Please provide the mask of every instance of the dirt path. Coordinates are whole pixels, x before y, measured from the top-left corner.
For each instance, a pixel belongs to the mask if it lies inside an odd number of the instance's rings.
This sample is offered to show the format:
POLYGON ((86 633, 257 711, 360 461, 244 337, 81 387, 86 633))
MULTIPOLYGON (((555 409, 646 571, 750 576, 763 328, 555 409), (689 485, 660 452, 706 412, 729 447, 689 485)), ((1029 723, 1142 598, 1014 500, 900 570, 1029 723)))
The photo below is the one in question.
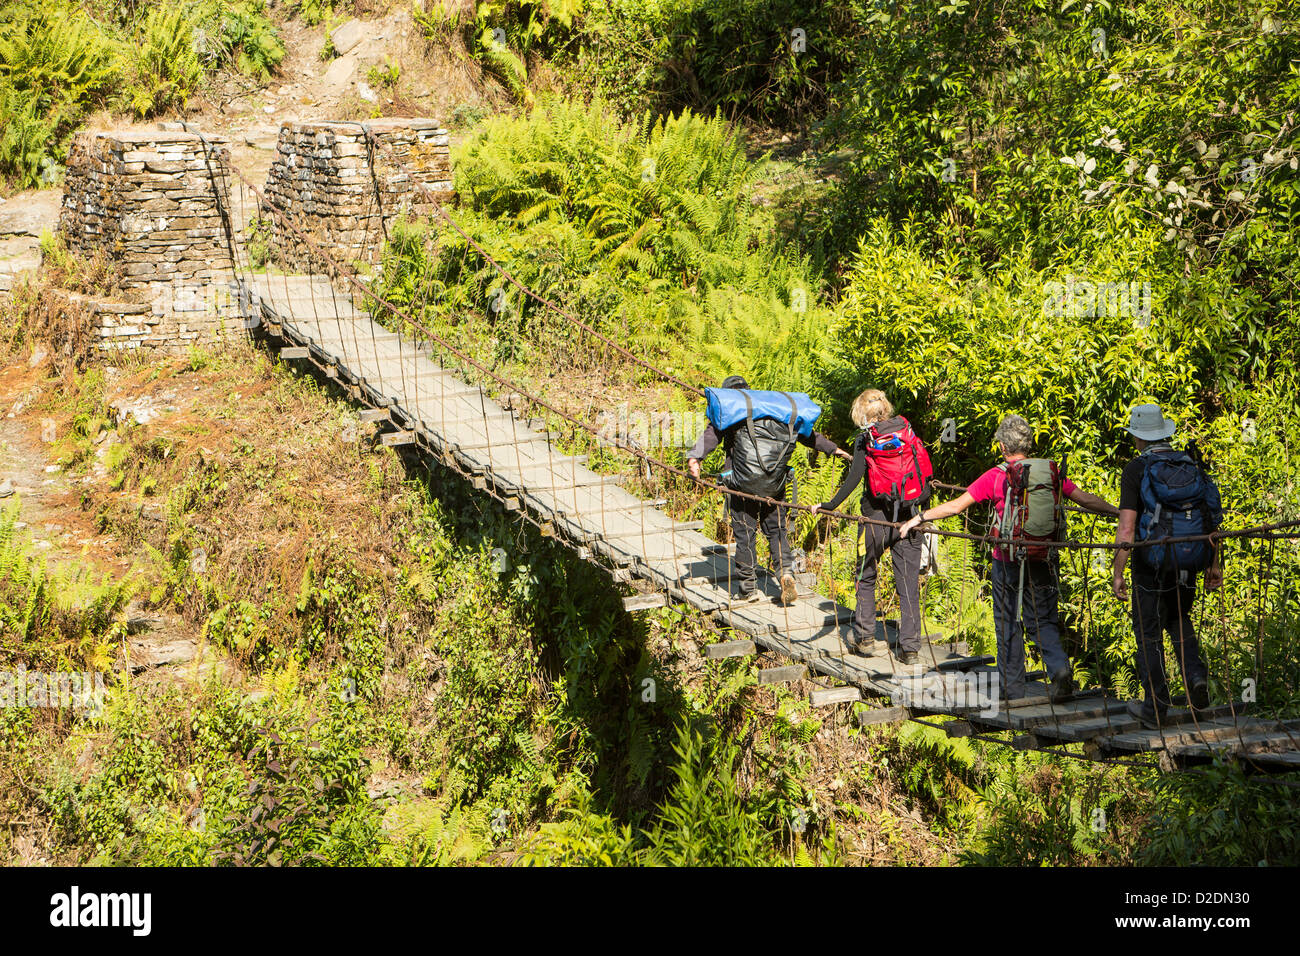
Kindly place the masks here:
MULTIPOLYGON (((117 439, 116 430, 104 429, 96 446, 95 461, 83 476, 69 472, 58 463, 59 431, 68 426, 41 413, 40 400, 62 386, 50 376, 39 349, 31 361, 15 363, 0 371, 0 507, 18 507, 17 529, 29 538, 35 552, 53 572, 75 575, 95 584, 106 577, 116 581, 134 575, 139 579, 141 554, 112 535, 99 533, 93 516, 80 506, 84 490, 110 480, 102 459, 117 439)), ((115 665, 115 671, 129 668, 133 674, 152 678, 185 679, 206 675, 213 666, 222 666, 220 657, 209 649, 200 656, 200 644, 193 628, 172 610, 146 609, 139 595, 125 609, 129 638, 115 665), (180 669, 179 665, 193 662, 201 666, 180 669)), ((131 399, 118 398, 124 406, 131 407, 131 399)), ((116 370, 107 370, 111 382, 116 370)))

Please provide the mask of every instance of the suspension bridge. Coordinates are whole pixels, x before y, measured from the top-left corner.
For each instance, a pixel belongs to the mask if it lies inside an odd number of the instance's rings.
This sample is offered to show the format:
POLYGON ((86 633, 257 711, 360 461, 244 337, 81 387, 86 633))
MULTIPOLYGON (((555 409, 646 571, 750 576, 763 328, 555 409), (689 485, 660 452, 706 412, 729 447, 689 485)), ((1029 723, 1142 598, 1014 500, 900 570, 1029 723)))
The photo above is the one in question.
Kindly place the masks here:
MULTIPOLYGON (((1300 721, 1261 716, 1252 701, 1232 701, 1199 711, 1174 707, 1155 730, 1145 730, 1127 711, 1126 700, 1106 688, 1083 689, 1067 700, 1050 701, 1041 674, 1030 674, 1029 697, 999 701, 992 657, 971 655, 966 645, 930 626, 916 666, 901 666, 890 652, 866 656, 847 651, 853 611, 814 591, 807 578, 792 605, 780 605, 776 581, 764 572, 760 582, 770 601, 749 604, 733 597, 731 549, 705 535, 702 522, 677 521, 664 502, 635 492, 636 477, 651 470, 684 485, 691 480, 681 468, 636 446, 621 445, 618 453, 632 466, 619 474, 568 450, 604 442, 595 423, 494 370, 427 321, 441 295, 434 281, 400 304, 384 296, 374 279, 393 209, 384 210, 381 178, 399 178, 422 193, 434 225, 493 270, 497 282, 563 324, 580 342, 612 363, 629 363, 658 381, 703 397, 703 393, 519 282, 464 230, 446 206, 447 194, 428 188, 404 157, 366 129, 369 169, 379 213, 349 265, 332 252, 291 207, 282 209, 213 147, 212 176, 219 180, 227 242, 234 257, 240 312, 281 360, 307 363, 361 405, 360 419, 380 424, 382 444, 403 448, 459 473, 476 489, 636 590, 624 603, 628 610, 685 604, 710 617, 725 639, 701 648, 706 659, 769 653, 784 663, 759 669, 760 683, 811 680, 813 705, 828 706, 870 699, 881 705, 856 708, 859 724, 955 717, 938 724, 950 735, 987 738, 1022 749, 1053 750, 1093 759, 1156 762, 1167 770, 1229 756, 1263 772, 1300 769, 1300 721), (258 265, 248 255, 253 232, 272 219, 273 247, 258 265)), ((1289 524, 1231 532, 1237 538, 1288 539, 1300 533, 1289 524)), ((893 622, 879 622, 877 638, 894 643, 893 622)), ((856 515, 830 514, 828 521, 865 521, 856 515)), ((937 531, 944 535, 983 541, 969 532, 937 531)), ((1106 541, 1068 545, 1105 550, 1106 541)), ((705 481, 699 491, 723 492, 705 481)))

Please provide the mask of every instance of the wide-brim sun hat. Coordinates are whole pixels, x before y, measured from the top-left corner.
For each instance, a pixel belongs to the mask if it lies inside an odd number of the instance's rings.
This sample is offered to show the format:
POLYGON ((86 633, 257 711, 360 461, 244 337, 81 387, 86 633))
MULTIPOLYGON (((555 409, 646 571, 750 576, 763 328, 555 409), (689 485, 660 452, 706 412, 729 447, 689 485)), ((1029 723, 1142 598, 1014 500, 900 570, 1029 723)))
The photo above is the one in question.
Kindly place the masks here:
POLYGON ((1173 436, 1176 430, 1176 424, 1170 419, 1165 418, 1159 406, 1155 404, 1136 405, 1131 411, 1129 424, 1126 430, 1135 437, 1149 441, 1155 441, 1167 439, 1173 436))

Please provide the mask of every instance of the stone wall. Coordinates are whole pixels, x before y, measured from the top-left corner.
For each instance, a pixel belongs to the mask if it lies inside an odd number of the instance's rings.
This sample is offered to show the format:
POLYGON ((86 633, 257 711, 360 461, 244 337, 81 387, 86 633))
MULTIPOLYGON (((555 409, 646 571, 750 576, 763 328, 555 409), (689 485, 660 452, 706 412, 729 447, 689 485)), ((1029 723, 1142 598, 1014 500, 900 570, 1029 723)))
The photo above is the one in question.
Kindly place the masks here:
MULTIPOLYGON (((368 121, 364 125, 379 140, 393 149, 370 147, 359 123, 289 123, 281 127, 275 160, 269 172, 265 192, 267 204, 286 216, 298 229, 325 247, 331 256, 345 264, 378 262, 384 230, 403 214, 428 214, 435 203, 411 181, 416 179, 430 189, 436 202, 450 202, 453 197, 448 132, 432 120, 387 118, 368 121), (395 167, 393 155, 411 170, 411 176, 395 167)), ((308 258, 301 243, 267 211, 267 225, 291 265, 304 269, 308 258)), ((321 262, 311 262, 314 271, 321 271, 321 262)))
POLYGON ((226 337, 242 339, 243 319, 230 293, 234 276, 223 212, 230 211, 225 177, 212 173, 230 159, 226 140, 209 136, 210 150, 196 134, 172 129, 81 133, 69 152, 59 228, 69 249, 84 256, 103 251, 122 271, 122 284, 135 303, 101 303, 94 316, 104 348, 145 347, 177 352, 226 337))

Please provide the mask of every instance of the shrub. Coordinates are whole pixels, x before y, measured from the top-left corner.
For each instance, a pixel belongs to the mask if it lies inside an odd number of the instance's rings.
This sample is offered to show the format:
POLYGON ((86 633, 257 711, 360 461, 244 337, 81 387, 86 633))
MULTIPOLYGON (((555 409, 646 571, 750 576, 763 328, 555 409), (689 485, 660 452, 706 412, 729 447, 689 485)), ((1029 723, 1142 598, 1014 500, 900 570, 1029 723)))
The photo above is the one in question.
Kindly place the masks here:
POLYGON ((68 3, 41 4, 20 2, 0 10, 0 112, 7 118, 0 136, 0 173, 12 177, 20 188, 54 180, 53 164, 64 157, 68 139, 87 112, 118 84, 122 68, 121 46, 80 8, 68 3))
POLYGON ((203 78, 203 64, 195 43, 195 31, 200 21, 198 12, 176 0, 151 9, 136 38, 138 46, 131 85, 127 93, 129 107, 137 116, 144 118, 173 108, 182 109, 203 78))

